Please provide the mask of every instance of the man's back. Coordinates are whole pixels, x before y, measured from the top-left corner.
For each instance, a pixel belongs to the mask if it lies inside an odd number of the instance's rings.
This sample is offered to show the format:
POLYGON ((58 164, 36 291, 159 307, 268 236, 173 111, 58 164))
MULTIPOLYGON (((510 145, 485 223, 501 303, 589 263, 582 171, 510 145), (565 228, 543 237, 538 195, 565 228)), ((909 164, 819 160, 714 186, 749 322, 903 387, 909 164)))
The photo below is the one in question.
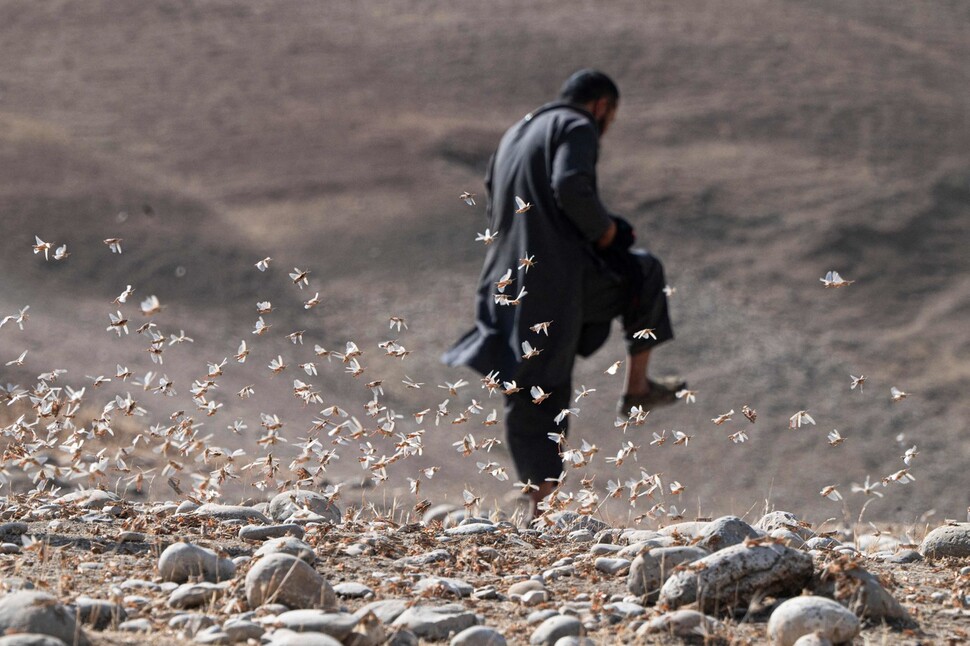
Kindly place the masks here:
POLYGON ((529 327, 547 321, 556 321, 542 341, 550 350, 579 335, 580 286, 584 264, 594 263, 592 243, 609 225, 609 217, 595 194, 595 169, 598 141, 595 123, 587 112, 570 104, 554 103, 543 106, 506 131, 491 161, 486 179, 488 227, 499 235, 489 246, 479 285, 477 314, 479 324, 474 339, 466 338, 444 358, 448 363, 470 365, 484 374, 498 369, 505 379, 524 378, 523 370, 538 385, 560 377, 573 360, 564 353, 548 352, 523 365, 521 341, 537 342, 529 327), (512 283, 500 292, 495 286, 511 269, 512 283), (516 196, 533 206, 522 212, 516 202, 516 196))

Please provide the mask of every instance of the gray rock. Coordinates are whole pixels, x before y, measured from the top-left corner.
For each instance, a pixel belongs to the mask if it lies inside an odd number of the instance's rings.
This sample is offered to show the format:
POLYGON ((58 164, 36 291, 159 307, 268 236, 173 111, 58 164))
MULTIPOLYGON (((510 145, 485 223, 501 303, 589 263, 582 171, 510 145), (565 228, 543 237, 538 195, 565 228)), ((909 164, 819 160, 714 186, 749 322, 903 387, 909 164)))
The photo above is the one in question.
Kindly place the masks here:
POLYGON ((818 536, 808 539, 805 543, 804 548, 808 550, 835 550, 843 545, 837 540, 833 538, 825 536, 818 536))
POLYGON ((588 529, 580 529, 570 532, 567 536, 567 540, 578 543, 583 543, 592 542, 594 538, 593 532, 588 529))
POLYGON ((407 609, 393 621, 392 626, 406 628, 420 638, 431 640, 441 640, 446 638, 453 632, 459 632, 478 623, 476 615, 457 604, 448 604, 441 606, 413 606, 407 609))
POLYGON ((60 497, 54 500, 52 504, 59 505, 72 504, 85 509, 100 508, 107 504, 119 502, 121 498, 112 492, 96 489, 75 491, 60 497))
POLYGON ((715 552, 721 549, 742 543, 747 538, 756 538, 759 534, 756 530, 736 516, 724 516, 709 522, 700 532, 699 539, 695 545, 711 552, 715 552))
POLYGON ((557 610, 551 609, 545 609, 532 612, 527 616, 526 621, 528 625, 538 625, 550 618, 557 616, 560 614, 557 610))
POLYGON ((796 640, 793 646, 833 646, 833 643, 828 639, 816 633, 813 633, 804 635, 796 640))
POLYGON ((780 528, 770 531, 769 536, 780 541, 787 546, 793 548, 800 549, 805 547, 805 540, 797 534, 787 529, 780 528))
POLYGON ((264 556, 251 567, 245 578, 245 591, 250 607, 255 608, 267 602, 278 602, 297 609, 307 608, 328 609, 336 607, 336 597, 329 583, 306 562, 289 554, 276 553, 264 556))
POLYGON ((708 521, 688 521, 672 524, 664 527, 658 530, 658 533, 664 536, 676 537, 685 540, 692 540, 699 537, 708 524, 708 521))
POLYGON ((28 530, 28 524, 23 522, 7 522, 0 524, 0 536, 7 536, 11 535, 18 536, 25 534, 28 530))
POLYGON ((65 642, 57 638, 48 635, 33 633, 19 633, 0 637, 0 646, 68 646, 65 642))
POLYGON ((604 543, 594 543, 590 548, 590 554, 597 556, 615 555, 622 550, 624 546, 620 545, 604 543))
POLYGON ((566 564, 564 565, 555 566, 543 571, 542 576, 545 581, 554 581, 567 576, 572 576, 576 574, 576 568, 571 564, 566 564))
POLYGON ((518 600, 523 606, 532 607, 547 602, 549 599, 548 591, 544 590, 531 590, 521 595, 517 595, 513 600, 518 600))
POLYGON ((630 592, 635 595, 646 598, 647 603, 655 603, 659 596, 661 587, 677 566, 698 560, 709 555, 706 550, 693 546, 657 547, 637 557, 633 562, 627 578, 627 585, 630 592))
POLYGON ((947 525, 936 528, 927 534, 922 543, 919 550, 925 558, 934 559, 944 557, 951 557, 962 558, 970 556, 970 523, 960 523, 953 525, 947 525))
POLYGON ((468 524, 461 524, 455 527, 448 528, 444 532, 446 536, 465 536, 489 533, 494 533, 498 531, 498 527, 490 523, 472 523, 468 524))
POLYGON ((596 642, 590 638, 583 636, 564 636, 555 642, 554 646, 597 646, 596 642))
POLYGON ((452 595, 461 598, 470 596, 475 588, 461 579, 434 576, 422 579, 414 585, 413 590, 415 594, 424 594, 430 591, 437 592, 436 596, 441 596, 452 595))
POLYGON ((228 589, 228 582, 217 583, 201 582, 183 584, 171 593, 167 601, 169 607, 180 609, 189 609, 207 605, 222 595, 228 589))
POLYGON ((654 538, 633 543, 621 549, 616 555, 621 558, 634 559, 639 555, 656 548, 679 546, 681 541, 674 537, 670 536, 658 536, 654 538))
POLYGON ((922 561, 923 557, 918 551, 910 549, 904 549, 890 555, 889 555, 883 560, 888 563, 899 564, 907 564, 922 561))
POLYGON ((301 609, 286 612, 277 616, 275 620, 276 624, 290 630, 298 632, 308 632, 323 633, 331 636, 338 640, 342 640, 350 634, 357 625, 360 618, 350 613, 335 613, 312 609, 301 609))
POLYGON ((373 590, 369 587, 363 584, 356 582, 341 582, 332 586, 337 597, 342 598, 363 598, 373 596, 373 590))
POLYGON ((853 612, 858 617, 876 622, 888 620, 908 620, 908 614, 898 601, 883 586, 877 577, 863 568, 857 567, 842 570, 835 578, 834 598, 853 612))
POLYGON ((127 613, 124 607, 110 601, 95 599, 86 596, 82 596, 77 598, 74 604, 77 612, 77 618, 83 623, 90 626, 96 630, 103 630, 108 627, 127 620, 127 613))
POLYGON ((581 636, 584 631, 581 621, 575 617, 564 615, 556 615, 544 620, 533 632, 530 638, 530 645, 535 646, 553 646, 560 638, 568 636, 581 636))
POLYGON ((645 613, 646 609, 641 604, 621 601, 604 604, 604 610, 612 614, 618 615, 624 618, 631 618, 639 616, 645 613))
POLYGON ((195 635, 193 641, 194 643, 214 645, 228 645, 233 643, 231 637, 217 626, 213 626, 200 632, 195 635))
POLYGON ((462 511, 461 508, 449 503, 444 503, 435 505, 426 510, 422 518, 423 524, 430 525, 433 523, 439 523, 443 524, 448 515, 456 511, 462 511))
POLYGON ((620 538, 622 542, 629 544, 650 540, 662 535, 653 530, 637 529, 623 529, 620 534, 620 538))
POLYGON ((235 566, 231 560, 220 556, 214 551, 188 543, 175 543, 166 548, 161 554, 158 566, 159 574, 163 580, 178 583, 184 583, 191 577, 200 577, 209 582, 217 582, 231 579, 235 574, 235 566))
POLYGON ((242 527, 239 532, 239 537, 242 540, 255 541, 262 541, 273 538, 283 537, 289 535, 301 539, 305 536, 305 531, 300 525, 288 523, 286 524, 280 524, 264 526, 250 524, 242 527))
POLYGON ((312 565, 316 562, 317 557, 313 549, 309 544, 294 536, 284 536, 277 538, 273 538, 265 541, 261 547, 254 552, 254 557, 260 557, 276 553, 282 553, 291 555, 301 559, 312 565))
POLYGON ((368 613, 373 613, 383 624, 390 624, 407 609, 409 605, 409 601, 405 599, 383 599, 368 603, 353 613, 361 618, 368 613))
POLYGON ((824 597, 810 596, 800 596, 785 601, 774 610, 769 618, 767 630, 772 646, 793 646, 796 640, 804 635, 816 633, 836 643, 851 642, 860 632, 860 620, 850 611, 837 602, 824 597))
POLYGON ((224 521, 229 520, 252 521, 258 522, 264 524, 269 524, 269 519, 262 513, 250 507, 233 505, 225 505, 213 503, 205 503, 192 512, 193 515, 213 518, 224 521))
POLYGON ((692 563, 683 569, 672 574, 662 586, 658 604, 670 610, 698 601, 702 611, 720 611, 746 605, 757 595, 768 595, 781 597, 797 595, 811 579, 813 572, 813 561, 811 555, 777 544, 747 545, 741 544, 726 548, 692 563))
POLYGON ((0 597, 0 635, 7 633, 34 633, 52 636, 73 645, 86 646, 90 643, 84 631, 77 625, 74 613, 58 602, 55 597, 45 592, 30 590, 23 590, 0 597))
POLYGON ((271 637, 265 644, 265 646, 342 646, 341 642, 329 635, 323 633, 305 632, 298 632, 286 629, 279 629, 274 631, 271 637))
POLYGON ((585 529, 595 533, 609 528, 608 524, 602 521, 587 515, 582 515, 572 511, 562 511, 551 515, 551 520, 555 522, 554 528, 557 532, 568 533, 585 529))
POLYGON ((491 600, 501 598, 497 588, 492 585, 487 585, 475 589, 472 593, 471 598, 478 600, 491 600))
POLYGON ((455 635, 450 642, 450 646, 506 646, 507 642, 504 636, 496 630, 490 627, 484 626, 472 626, 455 635))
POLYGON ((754 527, 768 534, 779 529, 785 529, 799 536, 803 541, 807 541, 815 536, 814 532, 810 528, 805 526, 802 522, 796 515, 786 511, 774 511, 766 514, 755 523, 754 527))
POLYGON ((600 557, 595 559, 594 564, 595 569, 606 574, 615 575, 621 574, 629 570, 631 566, 631 560, 620 558, 600 557))
POLYGON ((681 609, 661 615, 642 625, 635 633, 641 637, 652 634, 664 634, 681 638, 692 638, 697 639, 723 630, 723 624, 716 619, 695 610, 681 609))
POLYGON ((175 616, 170 619, 168 623, 168 627, 181 632, 187 637, 191 637, 202 631, 215 625, 215 620, 211 617, 207 615, 196 613, 184 613, 175 616))
POLYGON ((123 632, 148 633, 152 631, 152 624, 150 620, 143 618, 128 620, 119 624, 117 630, 123 632))
POLYGON ((193 512, 201 506, 196 503, 186 500, 178 505, 175 511, 176 514, 187 514, 193 512))
POLYGON ((856 546, 859 551, 870 553, 882 551, 895 551, 900 546, 900 541, 896 538, 887 534, 864 534, 856 537, 856 546))
POLYGON ((528 592, 536 590, 545 590, 545 586, 542 581, 534 579, 529 579, 512 584, 508 589, 508 594, 514 601, 516 597, 520 597, 528 592))
POLYGON ((269 513, 273 520, 281 523, 297 512, 304 509, 319 515, 326 522, 337 524, 341 521, 341 512, 337 505, 329 502, 326 497, 317 492, 308 490, 295 489, 277 494, 269 503, 269 513))
POLYGON ((452 559, 451 555, 447 549, 438 549, 422 554, 404 557, 398 559, 393 563, 397 568, 414 567, 421 567, 432 563, 448 561, 452 559))
POLYGON ((259 640, 265 632, 263 626, 252 621, 238 618, 230 618, 222 625, 222 631, 227 634, 233 643, 246 641, 249 639, 259 640))
POLYGON ((405 629, 400 629, 392 634, 387 642, 387 646, 418 646, 419 640, 415 634, 409 630, 405 629))

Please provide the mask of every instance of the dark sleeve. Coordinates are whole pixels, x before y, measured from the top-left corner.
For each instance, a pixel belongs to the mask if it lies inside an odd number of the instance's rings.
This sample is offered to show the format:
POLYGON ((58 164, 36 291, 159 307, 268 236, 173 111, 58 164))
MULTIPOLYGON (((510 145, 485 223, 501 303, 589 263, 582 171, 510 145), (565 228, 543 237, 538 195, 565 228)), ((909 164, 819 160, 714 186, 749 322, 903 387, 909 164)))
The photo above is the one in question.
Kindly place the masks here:
POLYGON ((492 180, 494 172, 495 154, 493 153, 490 158, 487 166, 484 179, 485 193, 485 213, 486 221, 491 226, 493 221, 492 220, 492 180))
POLYGON ((610 224, 610 215, 599 199, 596 190, 596 180, 597 136, 591 123, 578 124, 567 131, 555 152, 553 163, 552 186, 558 204, 569 219, 575 224, 586 239, 592 242, 599 240, 606 232, 610 224))

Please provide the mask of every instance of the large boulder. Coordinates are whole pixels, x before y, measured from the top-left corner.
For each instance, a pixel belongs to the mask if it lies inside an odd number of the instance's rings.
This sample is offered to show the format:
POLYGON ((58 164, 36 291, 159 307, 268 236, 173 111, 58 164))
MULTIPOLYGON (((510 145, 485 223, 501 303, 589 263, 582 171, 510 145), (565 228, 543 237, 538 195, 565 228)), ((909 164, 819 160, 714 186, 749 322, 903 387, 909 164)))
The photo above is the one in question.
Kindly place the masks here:
POLYGON ((697 601, 704 612, 722 612, 747 605, 755 596, 768 595, 779 597, 798 595, 804 586, 810 582, 813 574, 813 560, 809 554, 775 543, 741 544, 729 547, 689 564, 669 577, 660 590, 659 605, 672 610, 697 601))
POLYGON ((33 590, 23 590, 0 597, 0 634, 11 633, 35 633, 54 637, 72 646, 88 646, 90 643, 84 631, 76 622, 75 614, 70 611, 53 596, 45 592, 33 590))

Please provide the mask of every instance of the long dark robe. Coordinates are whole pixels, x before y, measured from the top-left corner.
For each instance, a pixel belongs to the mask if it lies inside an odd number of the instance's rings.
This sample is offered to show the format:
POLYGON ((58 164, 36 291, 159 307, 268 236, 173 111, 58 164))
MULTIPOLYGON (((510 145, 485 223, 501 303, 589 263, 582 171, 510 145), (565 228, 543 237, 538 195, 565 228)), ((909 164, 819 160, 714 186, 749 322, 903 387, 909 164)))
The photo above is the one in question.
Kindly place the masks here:
POLYGON ((532 385, 548 389, 569 383, 575 355, 588 356, 602 345, 609 333, 609 322, 583 326, 583 277, 589 271, 610 273, 594 251, 594 244, 607 230, 612 220, 597 195, 596 179, 599 133, 591 114, 570 104, 552 103, 537 109, 507 131, 491 160, 486 178, 488 227, 499 235, 488 247, 476 297, 476 325, 441 357, 448 366, 470 366, 484 375, 497 370, 502 381, 514 380, 527 391, 532 385), (510 268, 515 281, 504 291, 514 300, 524 287, 527 293, 516 306, 496 303, 496 284, 510 268), (542 353, 530 359, 523 359, 522 342, 527 340, 542 353), (526 213, 516 213, 516 195, 533 205, 526 213), (530 326, 549 321, 548 336, 530 330, 530 326), (532 256, 535 263, 531 268, 522 267, 521 259, 532 256))

